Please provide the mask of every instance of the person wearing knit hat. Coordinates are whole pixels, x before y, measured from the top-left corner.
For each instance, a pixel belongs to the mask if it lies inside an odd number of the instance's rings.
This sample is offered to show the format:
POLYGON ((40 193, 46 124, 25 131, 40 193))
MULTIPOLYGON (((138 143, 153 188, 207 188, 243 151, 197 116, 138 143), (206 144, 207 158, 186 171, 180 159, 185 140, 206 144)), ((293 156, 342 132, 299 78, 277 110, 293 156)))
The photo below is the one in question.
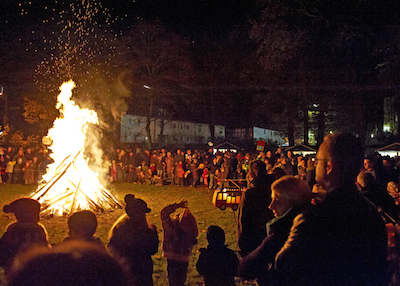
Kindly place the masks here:
POLYGON ((44 246, 48 248, 47 233, 44 227, 39 222, 39 217, 41 205, 38 201, 28 198, 20 198, 3 207, 3 211, 6 213, 13 213, 18 221, 8 224, 6 231, 0 240, 0 266, 4 269, 7 274, 11 266, 16 255, 27 250, 32 247, 37 246, 44 246))
POLYGON ((41 206, 39 202, 33 199, 29 198, 20 198, 16 200, 15 200, 8 205, 3 206, 3 212, 8 213, 14 213, 15 216, 18 221, 31 222, 38 222, 39 220, 39 215, 41 206))
POLYGON ((115 256, 123 259, 128 263, 132 275, 136 283, 133 285, 138 285, 149 286, 153 285, 152 275, 153 271, 153 262, 151 256, 158 252, 159 239, 156 227, 148 222, 145 215, 151 211, 146 202, 138 198, 131 194, 127 194, 125 198, 126 207, 125 208, 126 214, 120 217, 114 224, 110 232, 108 248, 111 253, 115 256))

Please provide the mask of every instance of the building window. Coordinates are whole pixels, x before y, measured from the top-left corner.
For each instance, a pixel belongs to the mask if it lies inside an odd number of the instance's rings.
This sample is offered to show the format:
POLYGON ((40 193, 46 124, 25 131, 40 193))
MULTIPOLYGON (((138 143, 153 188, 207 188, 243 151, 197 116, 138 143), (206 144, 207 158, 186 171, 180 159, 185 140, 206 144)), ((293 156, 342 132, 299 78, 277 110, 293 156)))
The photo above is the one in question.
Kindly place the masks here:
POLYGON ((199 133, 203 131, 202 130, 201 125, 198 125, 198 131, 199 133))
POLYGON ((131 126, 133 123, 133 119, 131 118, 130 117, 128 121, 131 126))
POLYGON ((176 128, 176 124, 174 122, 173 126, 174 130, 176 128))
POLYGON ((238 138, 245 138, 245 129, 234 129, 233 132, 233 137, 238 138))

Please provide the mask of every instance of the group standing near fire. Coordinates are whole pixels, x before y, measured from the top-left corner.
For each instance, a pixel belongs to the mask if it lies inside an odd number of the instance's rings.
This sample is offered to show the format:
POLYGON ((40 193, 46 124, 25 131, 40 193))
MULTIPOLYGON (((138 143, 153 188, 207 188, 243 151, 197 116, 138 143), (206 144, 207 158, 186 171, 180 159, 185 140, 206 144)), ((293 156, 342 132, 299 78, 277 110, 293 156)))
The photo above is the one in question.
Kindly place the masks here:
MULTIPOLYGON (((112 163, 106 165, 113 182, 172 184, 176 186, 222 188, 229 186, 230 180, 245 185, 247 189, 241 198, 237 215, 237 249, 231 250, 226 247, 224 230, 216 225, 209 226, 207 232, 208 248, 202 248, 196 266, 206 286, 220 285, 233 286, 238 279, 256 282, 261 286, 272 285, 362 285, 395 286, 400 280, 398 247, 396 230, 400 212, 400 197, 398 187, 400 171, 394 158, 365 155, 360 140, 350 133, 339 133, 326 136, 316 155, 305 158, 279 149, 275 152, 238 154, 231 152, 219 153, 177 150, 175 157, 164 149, 152 152, 136 150, 118 150, 107 156, 112 163), (110 173, 113 163, 116 167, 115 173, 110 173), (220 271, 214 269, 219 263, 220 271)), ((146 215, 151 211, 146 202, 129 193, 125 198, 125 213, 111 228, 108 244, 103 244, 94 236, 97 225, 95 213, 85 210, 76 212, 68 219, 69 235, 60 246, 50 247, 45 229, 39 222, 40 205, 36 200, 24 198, 16 200, 3 208, 4 213, 14 213, 17 221, 9 225, 0 242, 0 266, 4 268, 10 285, 52 285, 49 281, 62 281, 63 285, 92 285, 88 281, 96 281, 96 285, 108 285, 113 274, 96 275, 107 264, 120 274, 114 285, 153 285, 153 255, 159 251, 159 240, 156 227, 148 222, 146 215), (81 284, 81 272, 75 265, 87 261, 87 284, 81 284), (47 274, 39 265, 49 265, 49 260, 64 265, 63 269, 52 269, 47 274), (33 279, 33 269, 37 269, 41 275, 33 279), (35 246, 41 246, 41 250, 31 251, 35 246)), ((184 286, 190 258, 199 233, 196 218, 190 211, 188 200, 183 200, 163 206, 160 215, 163 230, 162 247, 163 255, 166 259, 169 286, 184 286)), ((28 161, 21 149, 12 158, 28 161)))

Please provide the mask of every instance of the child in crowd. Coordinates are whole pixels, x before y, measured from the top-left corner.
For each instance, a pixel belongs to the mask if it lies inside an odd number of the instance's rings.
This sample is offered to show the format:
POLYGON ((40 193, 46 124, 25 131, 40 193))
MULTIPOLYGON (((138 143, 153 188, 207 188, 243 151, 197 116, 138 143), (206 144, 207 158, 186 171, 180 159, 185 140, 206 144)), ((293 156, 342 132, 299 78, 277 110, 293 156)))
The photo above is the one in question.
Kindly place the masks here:
POLYGON ((148 175, 149 169, 148 165, 147 167, 145 161, 142 161, 140 166, 138 168, 138 182, 139 184, 143 184, 147 183, 149 174, 148 175))
POLYGON ((158 252, 159 241, 156 227, 148 222, 145 215, 151 211, 147 206, 146 202, 140 199, 136 199, 133 194, 127 194, 125 198, 126 207, 125 208, 126 214, 120 217, 113 226, 110 232, 110 238, 108 246, 111 253, 117 257, 124 259, 128 264, 133 277, 136 283, 133 285, 148 286, 153 286, 152 274, 153 272, 153 262, 151 256, 158 252))
POLYGON ((202 177, 203 175, 203 183, 205 188, 208 188, 209 184, 208 185, 209 172, 208 168, 205 166, 203 170, 202 177))
POLYGON ((75 213, 68 218, 68 224, 69 230, 68 237, 64 238, 64 242, 72 240, 81 240, 93 243, 99 246, 104 247, 103 242, 99 238, 94 236, 98 225, 96 215, 92 212, 88 210, 82 210, 84 211, 79 211, 75 213))
POLYGON ((178 178, 179 186, 182 187, 184 186, 184 181, 185 171, 183 167, 183 163, 180 161, 178 165, 178 178))
POLYGON ((44 227, 39 222, 39 215, 41 206, 38 201, 28 198, 20 198, 7 205, 4 206, 3 211, 5 213, 14 213, 17 221, 12 223, 8 226, 6 231, 0 240, 0 265, 5 270, 6 274, 10 269, 16 255, 34 246, 44 246, 48 248, 47 233, 44 227))
POLYGON ((116 182, 117 180, 117 164, 115 160, 112 160, 111 166, 110 169, 110 181, 112 182, 116 182))
POLYGON ((189 258, 193 247, 197 242, 198 230, 196 221, 194 217, 191 213, 188 207, 188 202, 183 199, 180 203, 176 203, 166 206, 161 212, 161 219, 164 232, 162 249, 163 247, 163 254, 167 259, 167 268, 169 284, 171 286, 183 286, 186 280, 188 267, 189 258), (184 212, 181 214, 176 214, 172 219, 170 215, 180 208, 184 208, 184 212))
POLYGON ((24 183, 25 185, 29 185, 34 183, 34 170, 33 166, 32 161, 26 161, 23 170, 24 174, 23 175, 24 183))
POLYGON ((235 286, 234 278, 239 263, 238 258, 233 250, 227 248, 225 244, 225 234, 223 229, 218 226, 212 225, 207 229, 207 239, 209 244, 207 248, 200 248, 200 255, 196 265, 198 272, 204 276, 204 281, 206 286, 235 286))

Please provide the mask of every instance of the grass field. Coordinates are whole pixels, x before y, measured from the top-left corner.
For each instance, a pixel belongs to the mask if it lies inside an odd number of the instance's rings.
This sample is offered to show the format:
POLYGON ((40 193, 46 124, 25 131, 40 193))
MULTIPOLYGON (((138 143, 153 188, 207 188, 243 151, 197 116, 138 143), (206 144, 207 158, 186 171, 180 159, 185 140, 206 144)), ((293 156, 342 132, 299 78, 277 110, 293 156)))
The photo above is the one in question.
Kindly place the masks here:
MULTIPOLYGON (((195 265, 197 261, 199 253, 199 248, 207 246, 206 233, 208 226, 213 225, 217 225, 223 228, 226 233, 226 242, 232 250, 236 248, 236 222, 235 213, 230 209, 222 211, 213 206, 212 202, 213 190, 206 188, 184 188, 173 186, 137 185, 126 183, 117 183, 108 188, 118 199, 123 200, 124 196, 129 193, 133 194, 138 198, 142 198, 152 210, 147 216, 149 221, 157 226, 159 232, 160 244, 158 253, 153 256, 154 266, 154 285, 168 285, 166 273, 166 259, 162 257, 161 249, 162 231, 160 216, 160 212, 162 208, 171 203, 178 202, 185 197, 188 201, 190 210, 196 218, 199 230, 198 244, 194 247, 190 259, 188 275, 186 285, 202 285, 202 280, 197 271, 195 265)), ((60 243, 67 235, 67 217, 56 217, 52 218, 42 217, 41 222, 47 229, 50 243, 55 244, 60 243)), ((16 198, 29 196, 30 193, 35 190, 35 186, 31 186, 0 184, 0 206, 2 211, 3 206, 16 198)), ((113 224, 119 216, 125 213, 124 210, 118 210, 102 213, 96 213, 99 225, 96 234, 106 245, 108 242, 108 234, 113 224)), ((13 221, 13 217, 3 213, 0 219, 0 233, 3 234, 7 225, 13 221)))

